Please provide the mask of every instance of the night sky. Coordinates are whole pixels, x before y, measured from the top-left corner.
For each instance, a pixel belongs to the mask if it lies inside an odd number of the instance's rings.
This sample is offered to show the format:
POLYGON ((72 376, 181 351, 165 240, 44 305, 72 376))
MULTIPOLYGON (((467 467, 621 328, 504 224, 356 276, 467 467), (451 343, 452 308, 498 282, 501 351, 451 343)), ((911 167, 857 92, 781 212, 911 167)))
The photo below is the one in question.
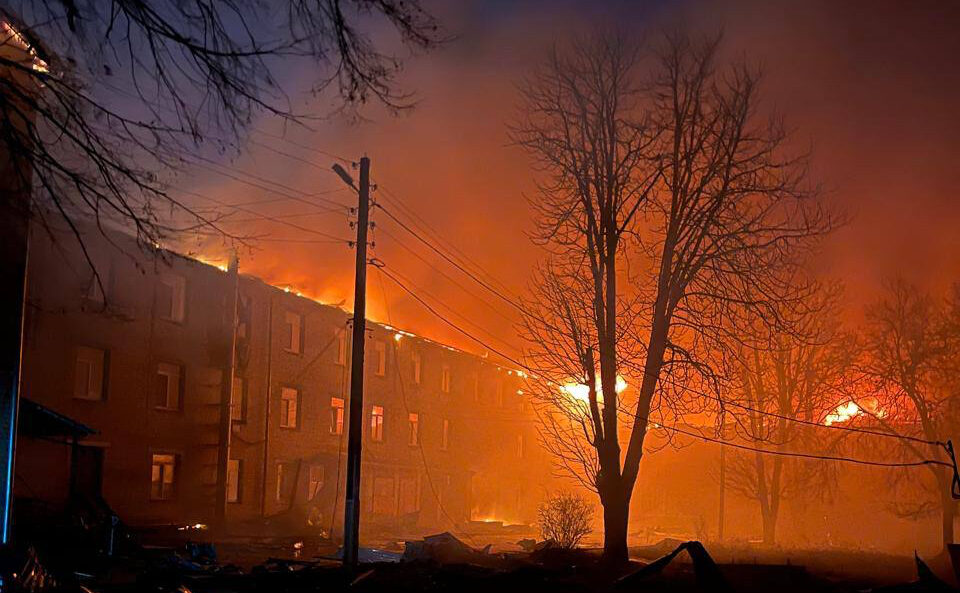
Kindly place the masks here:
MULTIPOLYGON (((446 238, 517 293, 522 292, 538 253, 526 234, 532 227, 527 198, 533 195, 533 172, 523 151, 509 145, 507 124, 518 115, 516 86, 553 44, 600 27, 655 36, 661 29, 682 26, 697 32, 723 30, 729 55, 743 54, 765 68, 764 104, 785 114, 799 146, 813 146, 814 177, 823 182, 829 198, 852 215, 852 222, 827 241, 817 271, 846 283, 849 314, 852 318, 874 296, 883 278, 897 274, 935 289, 960 279, 960 204, 956 197, 957 161, 960 156, 960 66, 960 2, 772 2, 761 0, 694 2, 479 1, 426 3, 454 38, 435 52, 410 58, 400 81, 420 99, 414 110, 395 118, 374 107, 365 111, 367 122, 350 123, 334 118, 313 124, 313 130, 286 129, 266 117, 258 123, 244 154, 230 165, 308 192, 338 189, 341 182, 328 171, 331 159, 290 142, 352 158, 367 153, 378 189, 400 198, 446 238), (263 143, 312 163, 314 167, 264 148, 263 143), (267 135, 286 134, 287 142, 267 135)), ((253 253, 242 252, 241 269, 333 303, 352 298, 353 252, 340 245, 261 242, 253 253)), ((519 344, 508 307, 500 307, 503 317, 444 279, 386 234, 400 239, 476 294, 479 290, 377 213, 376 255, 419 287, 512 344, 519 344)), ((443 325, 373 271, 370 280, 370 316, 478 351, 483 350, 443 325)), ((266 197, 256 189, 198 169, 184 186, 233 204, 266 197)), ((295 219, 299 223, 344 237, 351 234, 345 217, 329 214, 295 219)), ((303 239, 303 233, 272 224, 236 223, 232 230, 303 239)), ((294 202, 257 206, 257 211, 280 217, 310 209, 294 202)), ((325 114, 330 98, 302 99, 301 108, 325 114)), ((213 259, 226 253, 218 243, 188 244, 213 259)), ((345 203, 356 199, 342 191, 326 196, 345 203)))

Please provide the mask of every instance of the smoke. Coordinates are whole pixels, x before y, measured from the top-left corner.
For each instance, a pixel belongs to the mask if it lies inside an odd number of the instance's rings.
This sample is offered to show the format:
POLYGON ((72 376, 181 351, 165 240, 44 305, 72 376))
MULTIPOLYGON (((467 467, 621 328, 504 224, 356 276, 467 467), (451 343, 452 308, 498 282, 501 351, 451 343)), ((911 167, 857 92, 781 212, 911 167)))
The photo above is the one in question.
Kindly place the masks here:
MULTIPOLYGON (((729 53, 745 55, 765 68, 764 100, 785 115, 801 144, 813 147, 813 173, 830 197, 854 216, 853 221, 827 241, 818 265, 823 273, 844 281, 851 310, 872 299, 883 277, 901 273, 920 284, 938 287, 960 278, 960 208, 952 180, 960 146, 960 71, 953 62, 960 53, 960 4, 927 2, 902 3, 768 2, 761 0, 665 3, 610 2, 602 6, 584 2, 436 2, 431 6, 455 37, 444 49, 411 59, 403 80, 421 99, 413 111, 396 117, 371 108, 368 121, 351 123, 331 117, 310 129, 283 129, 276 121, 259 121, 259 129, 320 150, 355 159, 364 153, 372 158, 372 174, 384 205, 399 199, 511 290, 523 292, 531 267, 542 255, 525 234, 531 227, 527 198, 535 197, 534 171, 523 152, 508 143, 506 126, 516 115, 516 85, 557 41, 601 27, 653 32, 678 25, 708 31, 723 30, 729 53)), ((413 286, 508 341, 517 344, 512 311, 434 255, 375 209, 374 255, 409 279, 413 286), (407 250, 413 249, 469 290, 462 290, 407 250)), ((262 242, 242 257, 242 270, 334 303, 352 299, 353 253, 346 245, 262 242)), ((331 158, 255 132, 246 155, 232 166, 312 193, 343 187, 329 171, 331 158), (314 164, 310 165, 265 149, 263 143, 314 164)), ((437 319, 371 268, 370 315, 480 353, 484 349, 437 319)), ((197 170, 197 190, 235 204, 269 197, 260 189, 197 170)), ((346 216, 330 214, 290 219, 345 239, 353 234, 346 216)), ((231 227, 256 234, 305 239, 312 236, 274 223, 260 222, 231 227)), ((294 201, 255 207, 272 216, 294 215, 311 209, 294 201)), ((349 192, 325 196, 348 205, 356 200, 349 192)), ((304 104, 326 113, 322 97, 304 104)))

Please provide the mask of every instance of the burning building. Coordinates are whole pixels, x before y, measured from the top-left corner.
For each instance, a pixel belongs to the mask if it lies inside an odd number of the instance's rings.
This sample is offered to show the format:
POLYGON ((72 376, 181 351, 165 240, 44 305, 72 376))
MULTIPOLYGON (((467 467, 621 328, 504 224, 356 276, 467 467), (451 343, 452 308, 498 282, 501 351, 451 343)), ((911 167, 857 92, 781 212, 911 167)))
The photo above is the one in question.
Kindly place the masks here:
MULTIPOLYGON (((236 278, 222 268, 160 249, 145 255, 132 238, 88 232, 82 238, 97 271, 96 276, 77 250, 62 249, 62 243, 76 240, 68 234, 35 234, 31 247, 24 348, 23 396, 98 431, 76 445, 99 474, 103 499, 130 525, 213 523, 218 484, 226 490, 226 528, 239 532, 265 529, 337 534, 342 527, 351 336, 349 313, 248 276, 239 276, 235 357, 230 356, 232 313, 226 305, 236 278), (220 439, 222 383, 234 358, 228 444, 220 439), (218 472, 218 455, 229 450, 225 476, 218 472)), ((364 535, 416 535, 431 530, 466 530, 474 519, 532 524, 550 474, 550 460, 538 446, 534 412, 521 394, 522 375, 505 366, 387 325, 370 322, 367 333, 362 490, 364 535)), ((20 467, 19 495, 30 497, 29 473, 35 471, 20 467)))

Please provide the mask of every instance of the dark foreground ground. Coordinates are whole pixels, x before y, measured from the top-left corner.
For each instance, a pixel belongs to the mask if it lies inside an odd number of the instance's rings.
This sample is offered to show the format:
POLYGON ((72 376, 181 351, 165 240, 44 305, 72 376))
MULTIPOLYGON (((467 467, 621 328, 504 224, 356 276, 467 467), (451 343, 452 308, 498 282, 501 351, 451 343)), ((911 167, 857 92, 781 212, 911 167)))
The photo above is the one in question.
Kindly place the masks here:
POLYGON ((70 558, 43 558, 43 552, 36 552, 34 567, 22 570, 14 584, 31 591, 78 591, 86 593, 131 592, 219 593, 352 591, 361 592, 472 592, 495 593, 514 591, 560 593, 690 591, 763 593, 876 591, 880 593, 951 591, 952 570, 945 559, 928 559, 933 572, 925 573, 927 564, 918 565, 914 558, 838 550, 770 550, 694 543, 674 554, 678 542, 664 541, 657 545, 633 549, 631 565, 614 570, 600 563, 598 550, 565 551, 545 548, 531 553, 492 553, 466 548, 413 560, 399 561, 399 552, 384 553, 392 562, 366 562, 355 572, 344 571, 331 556, 335 550, 329 546, 266 546, 240 542, 219 545, 217 561, 205 556, 207 547, 148 546, 107 559, 88 561, 87 571, 67 568, 70 558), (22 578, 32 569, 34 578, 22 578))

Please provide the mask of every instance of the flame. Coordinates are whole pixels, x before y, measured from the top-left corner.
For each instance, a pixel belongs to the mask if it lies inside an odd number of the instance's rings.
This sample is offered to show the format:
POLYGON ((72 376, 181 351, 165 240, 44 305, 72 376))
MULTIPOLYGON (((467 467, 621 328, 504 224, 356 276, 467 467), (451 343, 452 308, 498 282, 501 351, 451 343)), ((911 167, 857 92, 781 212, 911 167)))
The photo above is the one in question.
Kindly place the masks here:
POLYGON ((0 46, 5 45, 10 42, 19 49, 27 53, 31 61, 31 67, 34 71, 46 74, 49 73, 49 65, 39 57, 35 49, 29 41, 24 35, 14 28, 12 24, 5 20, 0 20, 0 31, 4 37, 0 42, 0 46))
MULTIPOLYGON (((572 399, 584 402, 589 402, 589 389, 588 385, 574 382, 570 382, 561 386, 561 390, 567 393, 572 399)), ((623 392, 629 386, 623 377, 618 375, 616 381, 615 389, 618 394, 623 392)), ((598 399, 602 401, 602 394, 601 379, 598 373, 596 381, 596 390, 598 394, 598 399)))
POLYGON ((881 418, 885 416, 885 411, 880 408, 878 403, 875 398, 869 398, 863 402, 863 407, 852 400, 844 404, 840 405, 824 419, 824 424, 828 426, 849 421, 856 417, 866 413, 881 418))

